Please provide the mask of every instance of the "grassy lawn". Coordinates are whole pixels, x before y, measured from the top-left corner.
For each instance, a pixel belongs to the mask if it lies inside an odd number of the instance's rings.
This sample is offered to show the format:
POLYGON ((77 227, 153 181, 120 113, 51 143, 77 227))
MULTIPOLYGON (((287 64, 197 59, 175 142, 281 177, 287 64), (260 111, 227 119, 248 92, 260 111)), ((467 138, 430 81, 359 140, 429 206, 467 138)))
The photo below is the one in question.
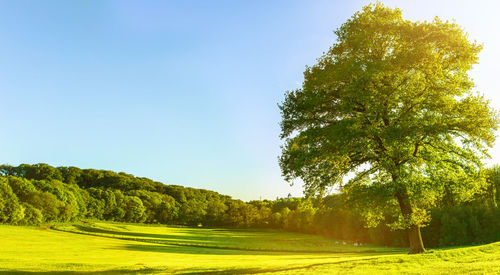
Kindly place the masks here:
POLYGON ((23 273, 29 272, 38 273, 60 273, 68 274, 72 272, 119 273, 224 273, 228 274, 241 273, 312 274, 337 273, 385 273, 446 274, 451 272, 464 273, 500 273, 500 243, 464 248, 434 250, 424 255, 406 255, 406 250, 365 245, 357 246, 311 235, 281 232, 269 230, 241 230, 171 227, 98 222, 56 226, 51 229, 45 228, 10 226, 4 225, 0 226, 0 272, 23 273))

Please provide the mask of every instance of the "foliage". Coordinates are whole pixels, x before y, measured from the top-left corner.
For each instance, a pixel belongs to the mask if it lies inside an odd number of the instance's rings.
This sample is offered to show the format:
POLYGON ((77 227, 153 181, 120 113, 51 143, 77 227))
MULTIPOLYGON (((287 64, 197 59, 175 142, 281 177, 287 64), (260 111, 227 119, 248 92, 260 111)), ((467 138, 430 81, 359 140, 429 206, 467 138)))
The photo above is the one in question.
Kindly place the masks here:
POLYGON ((24 218, 24 208, 20 205, 18 200, 14 193, 12 192, 12 188, 8 185, 8 181, 6 179, 0 178, 0 223, 11 223, 15 224, 16 223, 24 218))
MULTIPOLYGON (((143 178, 130 180, 130 174, 105 172, 112 184, 101 179, 99 187, 87 187, 96 185, 82 182, 82 178, 99 178, 100 170, 83 170, 73 167, 69 168, 59 167, 61 171, 71 171, 78 176, 69 179, 70 183, 53 179, 28 179, 5 174, 0 177, 1 190, 0 195, 1 223, 29 225, 93 219, 126 222, 138 222, 197 226, 247 228, 265 228, 315 234, 352 242, 371 243, 390 246, 404 246, 409 243, 401 230, 392 231, 386 224, 397 222, 394 207, 379 207, 370 200, 360 200, 358 196, 363 193, 378 199, 384 199, 379 193, 370 193, 375 189, 368 189, 329 195, 323 198, 279 198, 273 201, 263 200, 244 202, 212 191, 168 185, 157 186, 155 191, 151 191, 151 181, 146 179, 144 189, 139 183, 143 178), (131 190, 127 186, 123 190, 111 188, 107 186, 124 186, 128 182, 135 182, 135 189, 131 190), (387 222, 376 225, 369 224, 373 220, 384 220, 387 222), (366 211, 366 208, 374 208, 374 212, 366 211)), ((497 230, 500 226, 500 210, 496 207, 498 200, 496 189, 499 184, 496 175, 498 167, 494 166, 480 173, 486 175, 487 185, 481 193, 473 196, 470 202, 459 203, 450 196, 436 202, 436 206, 430 210, 431 220, 428 227, 424 228, 422 233, 424 237, 426 246, 433 247, 491 242, 500 239, 500 235, 497 230)), ((2 165, 0 171, 21 171, 18 167, 2 165)), ((33 165, 50 170, 46 165, 33 165)))
POLYGON ((22 206, 24 209, 24 215, 23 219, 19 222, 19 224, 24 225, 40 225, 43 221, 43 215, 41 210, 28 203, 24 202, 23 201, 22 206))
POLYGON ((280 159, 280 165, 287 180, 301 178, 308 194, 323 194, 326 188, 340 184, 346 192, 365 200, 374 198, 372 204, 362 203, 373 226, 383 219, 383 208, 388 205, 401 209, 391 226, 395 228, 409 228, 410 252, 422 252, 419 228, 427 224, 430 217, 428 211, 447 193, 459 201, 468 201, 487 184, 480 173, 482 159, 488 157, 486 149, 493 144, 498 123, 497 114, 482 96, 471 91, 474 83, 467 73, 477 61, 481 46, 468 40, 467 35, 457 24, 443 21, 436 17, 432 22, 413 22, 403 19, 399 9, 390 9, 379 3, 365 7, 335 31, 337 42, 311 67, 306 68, 302 88, 288 92, 280 107, 282 115, 281 136, 285 141, 280 159), (343 178, 352 175, 346 184, 343 178))

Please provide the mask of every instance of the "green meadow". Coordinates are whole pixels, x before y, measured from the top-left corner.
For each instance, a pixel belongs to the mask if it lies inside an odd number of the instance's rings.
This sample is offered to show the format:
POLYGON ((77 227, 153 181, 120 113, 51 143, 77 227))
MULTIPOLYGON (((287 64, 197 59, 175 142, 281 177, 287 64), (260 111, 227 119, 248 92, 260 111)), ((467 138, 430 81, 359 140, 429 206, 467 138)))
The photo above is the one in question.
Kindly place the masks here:
POLYGON ((427 253, 418 255, 407 255, 406 249, 348 243, 306 234, 290 233, 271 230, 255 230, 177 227, 101 222, 36 227, 28 227, 0 225, 0 273, 60 273, 65 274, 80 273, 143 273, 214 274, 271 274, 372 273, 448 274, 452 272, 463 273, 497 273, 500 266, 500 243, 477 246, 431 250, 427 253))

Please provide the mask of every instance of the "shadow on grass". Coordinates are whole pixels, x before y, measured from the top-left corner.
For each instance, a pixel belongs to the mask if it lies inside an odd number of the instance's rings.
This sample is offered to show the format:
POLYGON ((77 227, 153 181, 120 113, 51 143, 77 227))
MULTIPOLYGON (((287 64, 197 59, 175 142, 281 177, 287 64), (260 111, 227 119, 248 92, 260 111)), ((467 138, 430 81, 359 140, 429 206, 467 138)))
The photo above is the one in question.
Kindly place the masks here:
POLYGON ((82 274, 131 274, 129 273, 138 274, 153 274, 161 272, 163 273, 167 272, 173 274, 192 274, 190 275, 205 274, 219 275, 226 274, 254 274, 274 272, 295 271, 321 266, 343 264, 341 263, 362 261, 367 259, 357 259, 355 260, 348 260, 331 263, 320 263, 282 268, 270 268, 266 269, 258 268, 244 268, 212 269, 195 268, 180 270, 170 270, 162 268, 127 269, 106 270, 96 271, 32 271, 10 270, 0 270, 1 274, 65 274, 71 275, 82 274))
MULTIPOLYGON (((182 230, 181 228, 176 230, 183 235, 173 234, 160 234, 137 232, 132 232, 100 228, 96 227, 75 224, 74 227, 83 233, 91 233, 111 235, 116 238, 131 237, 135 240, 140 239, 154 239, 156 243, 166 243, 170 244, 175 243, 184 245, 209 246, 213 243, 224 243, 229 238, 233 239, 254 237, 259 237, 257 230, 253 231, 241 229, 237 231, 239 235, 235 235, 235 230, 217 229, 196 228, 195 230, 191 229, 182 230)), ((218 248, 218 245, 211 245, 218 248)), ((62 230, 68 232, 74 232, 72 231, 62 230)))
POLYGON ((124 246, 116 249, 123 249, 135 251, 149 252, 166 253, 189 254, 195 254, 218 255, 274 255, 293 254, 304 253, 302 252, 275 252, 263 251, 240 249, 222 248, 200 247, 187 246, 175 245, 152 245, 133 244, 124 246))
POLYGON ((208 237, 199 236, 192 234, 188 236, 179 235, 163 234, 158 234, 146 233, 134 232, 118 231, 98 228, 90 226, 77 225, 73 225, 74 227, 83 232, 87 232, 105 234, 118 235, 136 237, 146 238, 165 239, 183 240, 194 241, 201 241, 211 239, 208 237))
MULTIPOLYGON (((354 251, 340 249, 322 250, 310 249, 292 250, 288 249, 236 247, 231 245, 220 245, 227 241, 228 238, 235 238, 229 234, 215 237, 214 238, 213 229, 197 229, 195 234, 191 229, 187 235, 158 234, 135 232, 127 232, 116 230, 104 229, 91 226, 77 225, 73 225, 78 231, 67 230, 55 228, 53 230, 76 234, 90 235, 100 237, 133 241, 141 243, 149 243, 155 245, 129 245, 125 246, 126 249, 140 251, 193 254, 233 255, 244 255, 273 254, 280 255, 284 253, 302 254, 313 253, 329 254, 338 253, 347 254, 354 253, 387 254, 400 253, 400 251, 379 251, 367 248, 354 251)), ((234 233, 232 230, 220 229, 218 231, 234 233)))
MULTIPOLYGON (((53 230, 74 234, 87 235, 106 238, 125 240, 138 242, 141 243, 149 243, 154 245, 125 245, 125 249, 139 251, 173 253, 196 254, 230 255, 253 255, 279 253, 281 252, 286 253, 304 253, 304 251, 295 251, 273 250, 257 249, 220 246, 192 242, 182 242, 180 243, 158 239, 147 239, 141 238, 121 237, 120 235, 138 236, 142 233, 133 233, 121 234, 120 230, 115 233, 108 233, 113 231, 105 230, 89 227, 90 230, 83 231, 81 226, 77 226, 81 232, 64 230, 55 228, 53 230), (106 232, 107 235, 95 235, 106 232)), ((117 249, 123 249, 121 247, 117 249)))
POLYGON ((228 274, 257 274, 261 273, 284 272, 289 271, 294 272, 298 272, 299 270, 303 270, 321 266, 337 265, 349 262, 358 262, 365 261, 368 259, 355 259, 351 260, 346 260, 335 262, 323 263, 319 263, 300 266, 287 267, 263 269, 259 268, 241 268, 227 269, 209 270, 197 269, 183 270, 180 274, 188 274, 192 275, 205 274, 219 275, 228 274))
MULTIPOLYGON (((302 255, 305 257, 294 258, 298 260, 311 259, 329 259, 350 257, 344 253, 326 253, 295 251, 272 251, 260 250, 238 249, 229 249, 198 247, 167 245, 154 245, 132 244, 113 248, 118 250, 122 249, 134 251, 148 252, 165 253, 188 254, 225 255, 261 255, 272 256, 295 255, 302 255), (315 256, 319 254, 323 254, 326 256, 315 256)), ((371 256, 380 255, 380 253, 364 253, 365 256, 371 256)))

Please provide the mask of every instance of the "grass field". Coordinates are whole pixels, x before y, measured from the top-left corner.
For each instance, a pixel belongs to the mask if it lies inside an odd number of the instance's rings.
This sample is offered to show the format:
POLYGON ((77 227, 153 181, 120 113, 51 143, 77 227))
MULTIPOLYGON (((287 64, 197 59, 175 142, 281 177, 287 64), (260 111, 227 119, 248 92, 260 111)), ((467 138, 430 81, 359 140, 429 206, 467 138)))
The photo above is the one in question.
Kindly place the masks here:
POLYGON ((216 274, 254 273, 273 274, 329 274, 346 273, 391 274, 408 273, 412 274, 487 273, 500 274, 500 243, 471 247, 435 250, 422 255, 406 255, 406 250, 365 245, 357 246, 315 236, 266 230, 209 229, 201 228, 182 228, 99 222, 68 225, 59 225, 49 228, 10 226, 0 225, 0 273, 56 273, 69 274, 74 273, 147 273, 216 274))

